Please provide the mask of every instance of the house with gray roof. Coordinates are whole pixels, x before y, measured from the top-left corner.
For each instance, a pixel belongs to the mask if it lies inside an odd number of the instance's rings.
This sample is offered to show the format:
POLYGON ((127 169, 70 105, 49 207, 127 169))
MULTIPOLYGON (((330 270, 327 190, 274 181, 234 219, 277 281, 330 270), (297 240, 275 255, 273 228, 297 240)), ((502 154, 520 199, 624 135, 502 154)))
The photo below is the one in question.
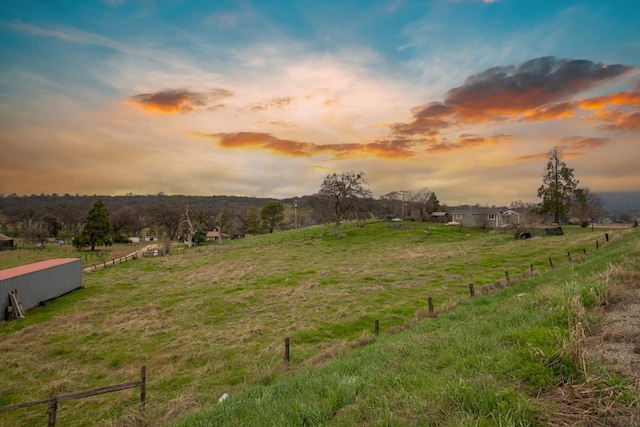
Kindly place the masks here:
POLYGON ((465 226, 476 226, 486 228, 505 227, 520 223, 520 214, 512 210, 503 208, 473 207, 468 208, 456 208, 451 211, 451 220, 455 223, 465 226))

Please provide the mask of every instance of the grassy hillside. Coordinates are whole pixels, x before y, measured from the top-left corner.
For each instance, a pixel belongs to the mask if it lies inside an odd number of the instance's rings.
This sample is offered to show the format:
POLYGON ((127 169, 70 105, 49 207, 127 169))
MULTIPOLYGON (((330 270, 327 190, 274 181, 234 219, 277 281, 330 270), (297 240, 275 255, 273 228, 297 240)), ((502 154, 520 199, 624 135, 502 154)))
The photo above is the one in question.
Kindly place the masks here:
MULTIPOLYGON (((170 256, 136 260, 85 276, 84 288, 28 313, 27 318, 0 323, 0 353, 2 357, 0 407, 45 398, 51 395, 136 380, 142 363, 148 366, 148 403, 144 414, 138 411, 135 391, 125 391, 61 404, 57 425, 166 425, 177 420, 180 425, 456 425, 533 425, 548 415, 532 397, 561 383, 583 379, 585 370, 566 348, 577 319, 584 324, 595 321, 582 315, 581 306, 598 304, 607 287, 612 266, 638 267, 638 231, 568 228, 565 235, 518 240, 507 234, 413 223, 397 229, 377 223, 346 229, 347 238, 336 238, 320 229, 284 233, 188 250, 173 250, 170 256), (291 358, 288 370, 283 363, 283 338, 291 338, 291 358), (486 296, 482 291, 506 286, 505 271, 514 285, 486 296), (431 318, 426 304, 433 297, 436 317, 431 318), (477 288, 477 298, 469 299, 469 283, 477 288), (186 414, 212 406, 203 412, 179 422, 186 414), (216 403, 223 392, 231 395, 222 405, 216 403), (532 268, 537 275, 529 278, 519 277, 532 268), (380 335, 374 336, 374 320, 379 320, 380 335)), ((46 406, 0 414, 0 425, 32 425, 45 423, 46 406)), ((622 380, 612 379, 616 386, 625 387, 622 380)))

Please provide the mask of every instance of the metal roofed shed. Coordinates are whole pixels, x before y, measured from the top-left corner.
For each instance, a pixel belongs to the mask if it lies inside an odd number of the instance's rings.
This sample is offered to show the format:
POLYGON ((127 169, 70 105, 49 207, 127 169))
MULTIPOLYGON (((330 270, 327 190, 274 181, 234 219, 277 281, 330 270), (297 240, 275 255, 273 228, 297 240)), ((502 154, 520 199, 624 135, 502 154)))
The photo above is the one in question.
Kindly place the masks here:
POLYGON ((10 292, 16 290, 25 311, 37 306, 41 303, 58 297, 78 288, 82 287, 82 260, 78 258, 64 258, 62 259, 53 259, 8 269, 0 270, 0 320, 5 318, 10 302, 10 292))

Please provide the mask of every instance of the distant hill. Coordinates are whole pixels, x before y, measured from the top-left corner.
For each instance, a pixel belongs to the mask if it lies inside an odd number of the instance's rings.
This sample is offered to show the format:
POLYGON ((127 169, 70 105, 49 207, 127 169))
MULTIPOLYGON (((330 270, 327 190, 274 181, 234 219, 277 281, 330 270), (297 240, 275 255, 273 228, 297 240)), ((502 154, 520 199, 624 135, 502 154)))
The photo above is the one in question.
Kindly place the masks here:
POLYGON ((631 192, 598 192, 597 194, 602 198, 605 203, 604 208, 609 214, 619 214, 640 215, 640 191, 635 191, 631 192))

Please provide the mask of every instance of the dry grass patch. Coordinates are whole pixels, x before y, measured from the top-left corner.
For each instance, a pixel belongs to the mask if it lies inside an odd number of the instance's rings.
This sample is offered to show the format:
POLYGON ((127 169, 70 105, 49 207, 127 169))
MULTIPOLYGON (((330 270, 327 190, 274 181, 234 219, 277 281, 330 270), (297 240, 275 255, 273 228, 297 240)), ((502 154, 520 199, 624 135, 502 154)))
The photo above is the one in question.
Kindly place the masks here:
POLYGON ((625 427, 637 425, 640 421, 640 408, 638 400, 633 398, 629 399, 628 389, 618 385, 608 385, 606 381, 600 378, 593 378, 586 382, 579 384, 569 384, 555 389, 539 398, 539 402, 546 409, 545 425, 552 427, 597 426, 625 427))

